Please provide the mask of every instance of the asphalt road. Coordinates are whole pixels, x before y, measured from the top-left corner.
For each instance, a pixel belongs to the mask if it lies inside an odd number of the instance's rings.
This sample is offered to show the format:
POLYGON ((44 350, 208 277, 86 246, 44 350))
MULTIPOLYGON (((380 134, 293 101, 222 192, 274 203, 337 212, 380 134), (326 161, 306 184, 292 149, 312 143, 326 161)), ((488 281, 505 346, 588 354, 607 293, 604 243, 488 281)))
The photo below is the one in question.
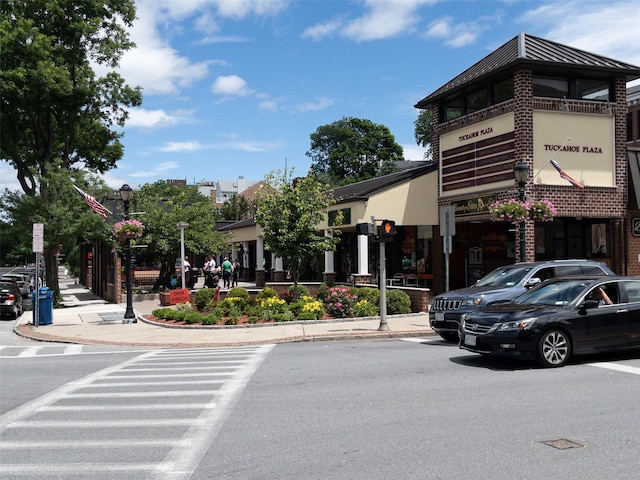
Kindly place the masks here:
POLYGON ((39 351, 27 356, 2 356, 2 415, 0 419, 0 474, 1 478, 128 479, 453 479, 637 479, 640 417, 640 358, 614 356, 582 358, 561 369, 541 369, 530 363, 509 363, 471 354, 435 338, 426 339, 322 342, 233 348, 133 351, 103 350, 51 354, 39 351))

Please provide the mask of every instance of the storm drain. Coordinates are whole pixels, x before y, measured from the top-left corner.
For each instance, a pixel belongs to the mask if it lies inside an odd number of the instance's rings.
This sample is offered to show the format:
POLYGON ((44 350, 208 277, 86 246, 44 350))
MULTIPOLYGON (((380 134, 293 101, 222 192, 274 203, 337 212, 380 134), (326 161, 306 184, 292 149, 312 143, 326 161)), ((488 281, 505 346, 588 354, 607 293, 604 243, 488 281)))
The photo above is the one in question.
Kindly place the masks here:
POLYGON ((558 449, 562 450, 576 448, 581 448, 585 445, 566 439, 559 439, 555 440, 542 441, 541 443, 552 447, 558 449))

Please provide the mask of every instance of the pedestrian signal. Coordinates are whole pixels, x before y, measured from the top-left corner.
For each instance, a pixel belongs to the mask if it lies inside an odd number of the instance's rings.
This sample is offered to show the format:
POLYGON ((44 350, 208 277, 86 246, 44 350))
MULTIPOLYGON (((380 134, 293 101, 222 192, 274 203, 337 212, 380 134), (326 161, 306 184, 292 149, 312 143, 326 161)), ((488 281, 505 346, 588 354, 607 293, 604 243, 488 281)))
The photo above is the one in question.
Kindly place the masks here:
POLYGON ((388 236, 395 235, 396 233, 396 228, 395 221, 389 220, 384 220, 381 226, 383 235, 388 236))

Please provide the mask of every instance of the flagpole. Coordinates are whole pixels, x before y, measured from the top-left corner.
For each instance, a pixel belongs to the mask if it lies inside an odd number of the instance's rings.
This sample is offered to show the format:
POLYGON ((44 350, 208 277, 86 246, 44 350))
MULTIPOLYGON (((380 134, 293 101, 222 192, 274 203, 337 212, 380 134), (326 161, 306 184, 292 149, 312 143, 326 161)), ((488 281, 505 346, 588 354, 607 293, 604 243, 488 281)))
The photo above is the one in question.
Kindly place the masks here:
POLYGON ((535 184, 535 180, 541 172, 555 157, 563 148, 570 140, 571 142, 571 137, 568 137, 567 139, 553 154, 538 171, 534 176, 533 181, 535 184))

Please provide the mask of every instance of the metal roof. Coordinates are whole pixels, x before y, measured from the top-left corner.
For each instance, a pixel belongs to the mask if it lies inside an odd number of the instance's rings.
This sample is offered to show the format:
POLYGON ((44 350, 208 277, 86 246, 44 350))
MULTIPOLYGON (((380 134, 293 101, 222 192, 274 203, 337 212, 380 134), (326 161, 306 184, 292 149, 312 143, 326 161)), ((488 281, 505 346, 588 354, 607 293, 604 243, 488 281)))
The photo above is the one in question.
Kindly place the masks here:
POLYGON ((542 67, 565 68, 576 70, 614 74, 620 76, 626 76, 628 81, 640 78, 640 67, 629 64, 547 40, 524 33, 520 33, 486 57, 481 60, 417 103, 414 107, 424 109, 437 102, 441 97, 458 90, 462 87, 479 79, 505 71, 512 70, 517 66, 526 65, 542 67))
MULTIPOLYGON (((437 164, 431 163, 426 165, 422 162, 415 162, 421 164, 419 167, 407 169, 401 171, 386 175, 335 188, 332 191, 337 204, 344 203, 355 200, 366 200, 372 195, 383 191, 394 186, 432 172, 437 171, 437 164)), ((226 231, 254 225, 255 221, 252 217, 229 225, 222 226, 215 230, 222 231, 226 231)))
POLYGON ((333 189, 333 194, 337 204, 343 203, 354 200, 366 200, 372 195, 383 191, 394 186, 437 170, 437 165, 433 163, 409 169, 343 186, 333 189))

